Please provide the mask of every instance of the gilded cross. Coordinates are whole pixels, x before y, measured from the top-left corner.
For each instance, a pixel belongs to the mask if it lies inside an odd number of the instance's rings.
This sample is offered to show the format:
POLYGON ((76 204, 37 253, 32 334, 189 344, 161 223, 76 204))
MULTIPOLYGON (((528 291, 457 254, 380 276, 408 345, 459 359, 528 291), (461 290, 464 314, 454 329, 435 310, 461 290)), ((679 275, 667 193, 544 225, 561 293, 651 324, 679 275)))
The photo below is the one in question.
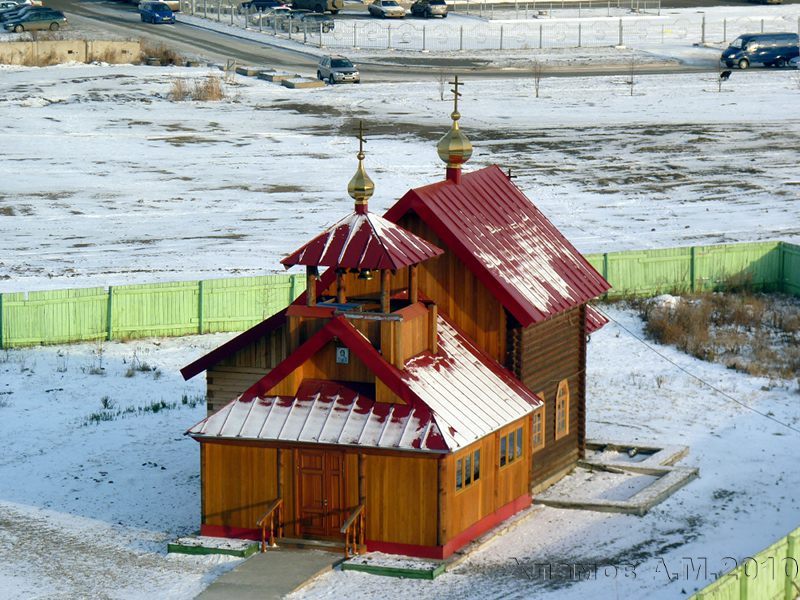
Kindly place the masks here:
POLYGON ((458 90, 459 86, 464 84, 459 82, 458 76, 456 74, 453 82, 447 82, 455 87, 451 90, 454 94, 454 111, 457 112, 458 110, 458 98, 462 95, 458 90))
POLYGON ((367 142, 364 137, 363 121, 359 121, 358 134, 357 138, 359 141, 359 154, 363 154, 363 145, 367 142))

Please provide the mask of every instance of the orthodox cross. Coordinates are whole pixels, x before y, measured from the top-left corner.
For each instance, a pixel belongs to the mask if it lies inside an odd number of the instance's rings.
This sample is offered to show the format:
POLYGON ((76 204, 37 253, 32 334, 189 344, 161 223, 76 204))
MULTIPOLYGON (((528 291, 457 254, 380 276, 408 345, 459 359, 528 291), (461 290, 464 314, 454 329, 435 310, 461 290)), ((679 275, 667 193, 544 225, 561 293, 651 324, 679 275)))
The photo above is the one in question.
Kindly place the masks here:
POLYGON ((453 82, 447 82, 455 87, 451 90, 454 94, 454 111, 457 112, 458 110, 458 98, 462 95, 458 90, 459 86, 464 84, 459 82, 457 74, 453 82))
POLYGON ((359 154, 362 155, 364 154, 363 150, 363 146, 367 141, 364 137, 363 121, 359 121, 358 134, 357 138, 359 141, 359 154))

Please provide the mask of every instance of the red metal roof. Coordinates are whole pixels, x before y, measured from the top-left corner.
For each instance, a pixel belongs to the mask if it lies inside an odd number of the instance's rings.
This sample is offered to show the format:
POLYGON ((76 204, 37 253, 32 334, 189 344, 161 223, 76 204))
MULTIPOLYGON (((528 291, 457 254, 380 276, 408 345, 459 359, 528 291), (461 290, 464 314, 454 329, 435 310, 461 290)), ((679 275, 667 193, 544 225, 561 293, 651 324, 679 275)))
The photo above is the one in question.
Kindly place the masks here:
POLYGON ((524 326, 543 321, 552 316, 570 309, 604 293, 610 286, 601 276, 496 165, 463 175, 459 184, 446 180, 409 191, 384 215, 389 221, 397 222, 410 211, 415 212, 515 317, 524 326))
POLYGON ((333 319, 272 371, 223 409, 192 427, 187 433, 198 438, 249 439, 310 441, 384 447, 384 441, 396 448, 433 451, 457 450, 528 414, 541 404, 541 400, 526 388, 505 369, 476 346, 440 315, 438 321, 439 345, 437 354, 426 352, 408 360, 403 372, 387 362, 343 316, 333 319), (333 337, 346 346, 390 389, 407 404, 385 404, 392 409, 380 407, 353 385, 339 382, 303 382, 295 398, 267 397, 266 392, 323 347, 333 337), (342 420, 344 412, 357 407, 353 422, 342 420), (356 422, 368 432, 355 438, 350 427, 357 428, 356 422), (331 417, 342 426, 338 429, 328 422, 331 417))
POLYGON ((354 212, 338 222, 280 262, 287 267, 296 265, 319 266, 354 269, 396 269, 421 262, 442 254, 443 250, 375 214, 354 212))
POLYGON ((586 335, 591 334, 600 329, 610 321, 599 309, 587 304, 586 311, 586 335))

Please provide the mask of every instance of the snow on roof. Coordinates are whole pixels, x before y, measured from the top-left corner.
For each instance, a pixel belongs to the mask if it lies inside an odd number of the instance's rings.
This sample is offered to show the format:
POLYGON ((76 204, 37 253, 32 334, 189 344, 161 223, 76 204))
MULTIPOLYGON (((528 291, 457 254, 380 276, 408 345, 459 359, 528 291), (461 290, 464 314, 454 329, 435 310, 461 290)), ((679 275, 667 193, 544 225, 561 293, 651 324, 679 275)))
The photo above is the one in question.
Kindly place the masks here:
POLYGON ((371 213, 360 213, 354 212, 341 220, 280 262, 287 267, 296 265, 321 266, 358 269, 396 269, 426 260, 444 253, 441 249, 379 216, 371 213))
POLYGON ((542 404, 541 400, 524 386, 496 361, 483 352, 440 315, 438 321, 439 348, 437 354, 424 353, 407 361, 403 375, 403 379, 414 393, 431 409, 449 447, 455 449, 465 446, 526 415, 542 404))
POLYGON ((304 380, 294 398, 276 396, 249 400, 237 399, 186 432, 199 439, 213 438, 299 442, 435 452, 447 451, 438 427, 434 422, 430 411, 401 404, 378 403, 358 390, 358 386, 343 382, 304 380))
POLYGON ((587 305, 586 310, 586 334, 588 335, 597 331, 607 324, 609 320, 600 310, 590 305, 587 305))
POLYGON ((552 316, 582 304, 606 291, 610 286, 601 276, 497 166, 492 166, 463 175, 458 184, 446 180, 410 191, 384 215, 391 221, 398 221, 409 211, 416 212, 513 315, 524 326, 543 321, 552 316))
MULTIPOLYGON (((409 400, 405 405, 374 402, 374 391, 365 389, 362 383, 304 380, 294 397, 266 397, 245 393, 189 430, 187 434, 199 439, 241 439, 301 442, 435 452, 455 451, 528 414, 541 404, 540 400, 499 364, 469 341, 440 315, 438 321, 439 345, 437 354, 426 352, 408 360, 398 380, 386 383, 392 389, 402 386, 409 400)), ((305 346, 319 347, 323 338, 337 334, 340 343, 348 345, 373 373, 380 372, 382 377, 397 371, 376 352, 365 354, 362 345, 353 344, 351 334, 360 333, 348 322, 341 318, 313 336, 293 354, 302 354, 305 346), (349 334, 343 335, 345 329, 353 329, 349 334)), ((256 390, 261 386, 257 382, 249 390, 256 390)), ((282 370, 282 362, 273 371, 282 370)))

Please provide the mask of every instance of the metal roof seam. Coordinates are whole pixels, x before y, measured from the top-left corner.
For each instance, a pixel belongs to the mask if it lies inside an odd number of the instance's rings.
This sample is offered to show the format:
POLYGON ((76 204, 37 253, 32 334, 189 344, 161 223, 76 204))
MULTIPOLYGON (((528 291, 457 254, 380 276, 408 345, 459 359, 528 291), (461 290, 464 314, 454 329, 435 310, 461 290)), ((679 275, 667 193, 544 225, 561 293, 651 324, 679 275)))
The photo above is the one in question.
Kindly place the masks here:
POLYGON ((349 410, 345 418, 342 426, 337 437, 337 443, 341 442, 345 429, 346 429, 352 414, 357 404, 358 400, 360 396, 357 395, 353 401, 349 410))
POLYGON ((261 438, 265 427, 271 415, 278 400, 277 401, 277 396, 273 398, 268 410, 266 411, 266 415, 262 424, 256 436, 257 440, 261 438))
POLYGON ((282 437, 283 431, 292 415, 292 413, 296 405, 294 401, 290 404, 286 417, 279 430, 277 436, 274 438, 279 440, 283 438, 282 437))
MULTIPOLYGON (((312 402, 310 407, 307 411, 305 418, 297 434, 296 438, 299 442, 301 440, 304 430, 316 407, 317 403, 321 396, 323 392, 319 391, 312 396, 312 402)), ((300 400, 296 398, 295 402, 300 402, 300 400)))
POLYGON ((243 431, 252 412, 257 402, 257 398, 250 401, 250 406, 245 417, 242 421, 242 424, 239 430, 235 437, 241 437, 242 431, 243 431))
POLYGON ((394 445, 396 447, 402 446, 403 442, 413 418, 416 409, 410 409, 406 418, 406 422, 400 435, 397 441, 394 445))
POLYGON ((336 397, 331 398, 330 407, 320 428, 317 440, 318 441, 325 438, 325 429, 336 404, 336 403, 340 397, 337 393, 336 397))
POLYGON ((234 402, 236 401, 232 402, 227 405, 228 411, 219 430, 218 436, 221 436, 227 422, 233 410, 234 402))
POLYGON ((383 426, 376 442, 376 446, 380 447, 385 433, 389 424, 394 413, 394 404, 391 404, 387 415, 385 418, 383 426))

